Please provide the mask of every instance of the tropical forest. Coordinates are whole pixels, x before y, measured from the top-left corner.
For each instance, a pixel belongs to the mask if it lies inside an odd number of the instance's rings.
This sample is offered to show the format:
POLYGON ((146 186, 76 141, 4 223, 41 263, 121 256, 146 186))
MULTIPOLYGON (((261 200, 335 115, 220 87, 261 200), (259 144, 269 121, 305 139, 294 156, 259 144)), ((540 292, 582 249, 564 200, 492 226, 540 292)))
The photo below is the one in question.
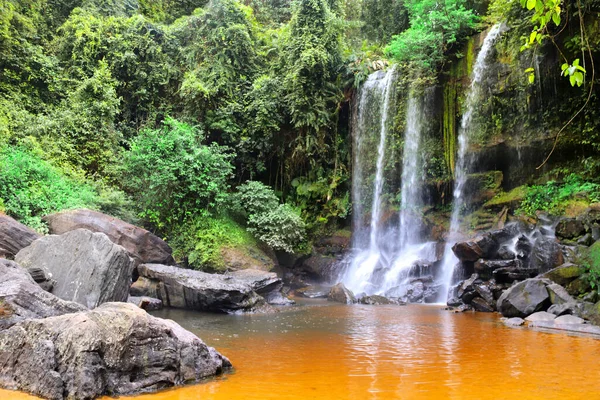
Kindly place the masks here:
POLYGON ((600 0, 0 0, 0 400, 65 400, 112 399, 148 400, 449 399, 594 399, 600 392, 600 129, 600 0))

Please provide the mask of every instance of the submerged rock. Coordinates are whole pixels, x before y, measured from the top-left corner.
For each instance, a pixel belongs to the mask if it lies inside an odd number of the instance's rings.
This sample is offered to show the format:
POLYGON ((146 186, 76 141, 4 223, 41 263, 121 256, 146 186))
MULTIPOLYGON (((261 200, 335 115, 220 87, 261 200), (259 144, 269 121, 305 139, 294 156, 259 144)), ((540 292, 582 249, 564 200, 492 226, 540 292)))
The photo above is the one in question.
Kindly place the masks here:
POLYGON ((174 322, 153 317, 135 306, 127 303, 106 303, 94 310, 37 320, 24 321, 0 333, 0 387, 23 391, 52 400, 73 399, 92 399, 103 395, 116 396, 151 391, 197 381, 223 372, 231 367, 230 361, 212 348, 207 346, 197 337, 174 322))
POLYGON ((353 292, 346 288, 342 283, 338 283, 332 287, 328 295, 327 300, 330 301, 346 304, 352 304, 357 302, 353 292))
POLYGON ((518 283, 507 289, 497 301, 497 309, 504 317, 527 317, 533 313, 547 308, 550 304, 550 298, 546 287, 550 282, 549 280, 532 278, 518 283))
POLYGON ((0 213, 0 258, 6 258, 11 259, 22 249, 30 245, 34 241, 42 236, 30 228, 20 223, 8 216, 0 213))
POLYGON ((86 209, 76 209, 48 215, 43 218, 48 224, 50 233, 60 235, 78 229, 86 229, 90 231, 104 233, 112 242, 121 246, 127 250, 138 263, 149 263, 174 264, 171 248, 159 237, 144 229, 133 225, 119 219, 99 212, 86 209))
MULTIPOLYGON (((243 281, 232 275, 210 274, 199 271, 183 269, 178 267, 156 264, 143 264, 137 267, 142 283, 133 285, 132 295, 155 297, 161 300, 165 306, 205 311, 228 313, 262 311, 266 310, 266 300, 253 290, 252 281, 258 286, 267 284, 268 280, 257 283, 249 278, 243 281)), ((267 272, 257 271, 263 274, 271 274, 267 272)))
POLYGON ((521 318, 517 317, 512 317, 514 318, 507 318, 503 320, 503 323, 508 326, 521 326, 525 324, 525 320, 521 318))
POLYGON ((111 242, 105 234, 92 232, 84 229, 78 229, 61 235, 53 235, 42 237, 18 253, 15 259, 23 267, 29 270, 41 270, 48 278, 57 282, 53 285, 52 293, 64 300, 75 301, 89 308, 93 308, 105 302, 118 301, 126 301, 131 283, 131 277, 135 263, 124 248, 111 242))
POLYGON ((0 259, 0 330, 6 329, 26 319, 32 319, 43 318, 78 312, 87 309, 78 303, 63 300, 45 291, 39 286, 35 282, 29 275, 27 271, 16 263, 5 259, 0 259))
POLYGON ((365 296, 361 297, 359 301, 361 304, 370 305, 381 305, 398 304, 398 302, 395 302, 383 296, 377 295, 372 295, 368 296, 365 296))

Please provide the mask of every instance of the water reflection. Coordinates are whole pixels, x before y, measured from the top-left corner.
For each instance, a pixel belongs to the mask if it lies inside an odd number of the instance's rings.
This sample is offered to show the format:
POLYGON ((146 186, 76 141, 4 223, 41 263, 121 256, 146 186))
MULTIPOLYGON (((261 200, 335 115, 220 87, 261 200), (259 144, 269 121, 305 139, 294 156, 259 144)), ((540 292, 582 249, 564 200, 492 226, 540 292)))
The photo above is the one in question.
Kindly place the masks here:
MULTIPOLYGON (((174 310, 160 312, 162 316, 177 320, 230 358, 237 369, 234 373, 202 384, 149 395, 137 396, 136 400, 243 399, 255 400, 330 399, 376 400, 383 399, 458 399, 462 400, 499 399, 555 399, 565 400, 600 397, 600 342, 594 339, 507 328, 498 323, 498 316, 491 314, 452 314, 436 306, 346 306, 311 300, 302 306, 273 315, 232 316, 204 314, 174 310)), ((0 391, 0 400, 32 399, 14 392, 0 391)))

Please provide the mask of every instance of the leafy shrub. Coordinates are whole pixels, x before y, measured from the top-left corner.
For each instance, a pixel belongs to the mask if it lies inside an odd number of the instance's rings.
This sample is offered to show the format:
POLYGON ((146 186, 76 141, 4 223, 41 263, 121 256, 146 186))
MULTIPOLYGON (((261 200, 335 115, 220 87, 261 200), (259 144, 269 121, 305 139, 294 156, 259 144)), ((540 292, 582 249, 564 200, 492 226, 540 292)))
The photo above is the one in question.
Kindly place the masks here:
POLYGON ((295 246, 305 239, 305 224, 297 211, 285 204, 280 204, 277 197, 271 188, 259 182, 249 181, 239 186, 236 193, 232 196, 234 205, 233 210, 243 215, 247 221, 247 229, 258 239, 277 250, 282 250, 292 253, 295 246))
POLYGON ((305 236, 305 228, 304 223, 299 214, 287 204, 279 204, 276 208, 263 213, 249 215, 248 224, 248 231, 254 234, 254 236, 276 250, 283 250, 289 253, 294 253, 294 247, 304 240, 305 236))
POLYGON ((574 174, 570 174, 563 183, 550 181, 543 185, 535 185, 528 187, 526 195, 519 209, 522 212, 529 215, 535 215, 536 211, 544 211, 553 214, 560 214, 564 209, 568 200, 572 198, 576 195, 591 202, 596 202, 600 201, 600 185, 596 183, 585 181, 580 175, 574 174))
POLYGON ((40 216, 66 209, 83 207, 92 208, 97 208, 97 193, 93 186, 83 181, 66 176, 63 172, 38 156, 22 148, 16 147, 6 147, 0 150, 0 193, 2 193, 5 212, 33 228, 43 232, 45 229, 40 216))
POLYGON ((161 130, 145 129, 131 144, 131 150, 125 154, 124 166, 125 186, 135 199, 140 210, 140 215, 160 229, 197 215, 205 215, 227 198, 228 180, 232 176, 233 167, 230 161, 232 157, 228 152, 228 148, 216 144, 206 145, 201 144, 202 136, 196 128, 167 117, 161 130))

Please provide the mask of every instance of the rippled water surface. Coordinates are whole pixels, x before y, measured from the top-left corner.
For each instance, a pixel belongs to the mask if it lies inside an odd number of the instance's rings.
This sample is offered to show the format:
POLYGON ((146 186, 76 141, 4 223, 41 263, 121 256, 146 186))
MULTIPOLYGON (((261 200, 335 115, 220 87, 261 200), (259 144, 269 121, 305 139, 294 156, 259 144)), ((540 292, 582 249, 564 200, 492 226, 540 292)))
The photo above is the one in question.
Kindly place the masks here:
MULTIPOLYGON (((243 399, 547 399, 600 399, 600 340, 503 327, 495 314, 453 314, 436 306, 346 306, 317 301, 312 301, 287 311, 272 315, 231 316, 206 314, 177 310, 164 310, 154 315, 175 320, 229 357, 236 368, 234 372, 205 383, 150 395, 136 396, 138 400, 243 399)), ((0 399, 26 399, 32 397, 0 390, 0 399)))

